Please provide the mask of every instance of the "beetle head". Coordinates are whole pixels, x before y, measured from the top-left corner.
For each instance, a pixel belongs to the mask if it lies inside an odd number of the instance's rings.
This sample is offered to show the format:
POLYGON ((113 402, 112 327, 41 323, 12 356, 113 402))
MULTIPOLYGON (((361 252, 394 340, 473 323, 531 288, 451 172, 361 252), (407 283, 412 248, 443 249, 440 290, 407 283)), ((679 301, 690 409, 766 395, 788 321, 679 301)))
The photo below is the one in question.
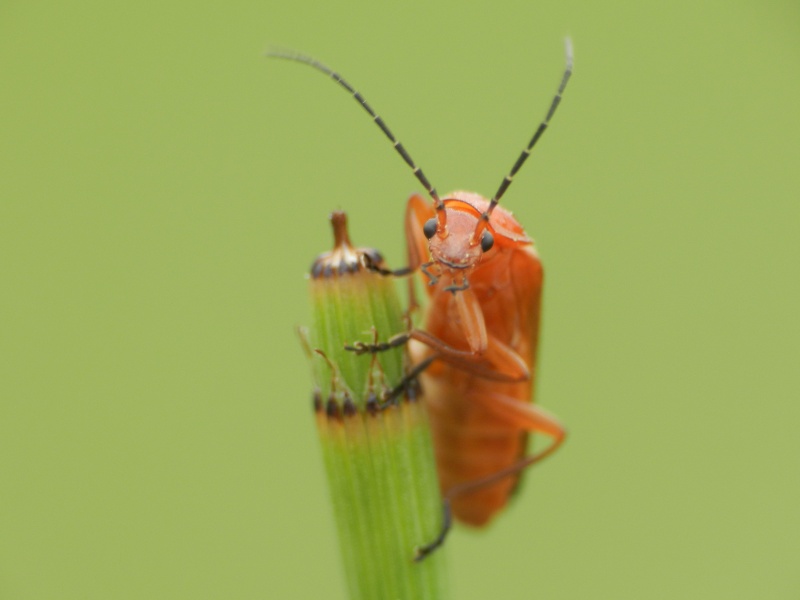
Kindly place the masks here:
POLYGON ((484 253, 490 250, 494 242, 493 234, 488 226, 488 222, 477 209, 467 202, 455 199, 446 199, 444 203, 445 218, 433 217, 424 224, 423 231, 429 242, 429 249, 432 259, 444 268, 463 270, 472 268, 480 261, 484 253))

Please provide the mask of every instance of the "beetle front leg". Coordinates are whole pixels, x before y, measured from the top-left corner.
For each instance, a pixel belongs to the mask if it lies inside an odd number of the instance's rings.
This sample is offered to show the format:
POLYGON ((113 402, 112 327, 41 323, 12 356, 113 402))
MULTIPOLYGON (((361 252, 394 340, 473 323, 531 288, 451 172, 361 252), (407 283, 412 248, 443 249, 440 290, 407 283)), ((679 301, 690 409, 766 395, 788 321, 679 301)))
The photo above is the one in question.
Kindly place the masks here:
POLYGON ((415 329, 411 330, 391 337, 386 342, 374 343, 366 343, 357 341, 350 345, 345 345, 344 350, 353 352, 357 355, 370 354, 387 351, 407 344, 409 340, 414 339, 432 348, 448 358, 464 360, 475 360, 475 356, 471 351, 459 350, 448 345, 426 331, 415 329))
POLYGON ((386 269, 377 266, 372 264, 367 264, 367 269, 371 271, 379 274, 384 276, 401 277, 410 275, 414 273, 414 269, 410 267, 406 267, 399 269, 394 270, 386 269))
POLYGON ((382 352, 405 345, 413 339, 432 349, 435 353, 432 357, 432 361, 441 360, 453 367, 479 377, 499 382, 516 383, 530 379, 530 372, 521 357, 510 348, 491 336, 487 352, 483 355, 478 355, 470 351, 454 348, 426 331, 413 328, 411 331, 395 335, 386 342, 370 344, 358 341, 350 345, 344 346, 345 350, 353 352, 358 355, 382 352))
MULTIPOLYGON (((370 262, 365 263, 366 269, 384 276, 401 277, 412 275, 418 268, 429 280, 429 285, 435 285, 438 281, 440 275, 433 273, 429 270, 433 267, 438 267, 437 263, 432 261, 416 266, 409 266, 393 270, 380 267, 370 262)), ((465 288, 457 288, 460 289, 467 289, 465 288)))
POLYGON ((386 351, 405 345, 411 337, 411 331, 393 336, 386 342, 369 344, 358 341, 353 343, 353 345, 345 345, 344 350, 353 352, 357 355, 368 354, 373 354, 386 351))

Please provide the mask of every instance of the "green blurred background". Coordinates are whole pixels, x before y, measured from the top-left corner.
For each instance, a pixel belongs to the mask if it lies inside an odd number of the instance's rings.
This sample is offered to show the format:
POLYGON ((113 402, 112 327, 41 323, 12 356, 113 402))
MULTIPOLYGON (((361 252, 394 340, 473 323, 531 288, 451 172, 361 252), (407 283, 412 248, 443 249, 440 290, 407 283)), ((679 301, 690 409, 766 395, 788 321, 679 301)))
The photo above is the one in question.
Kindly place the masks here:
POLYGON ((449 545, 453 598, 800 598, 800 404, 797 391, 800 368, 800 5, 793 1, 555 2, 293 2, 165 3, 4 2, 0 15, 0 597, 10 599, 345 598, 329 504, 310 412, 308 369, 292 327, 308 321, 305 273, 313 257, 331 245, 327 214, 338 207, 349 211, 355 242, 380 247, 396 267, 403 261, 402 216, 406 197, 420 186, 366 116, 337 86, 305 67, 262 58, 269 43, 305 50, 341 70, 378 109, 440 190, 469 189, 491 195, 542 117, 562 71, 564 34, 575 40, 575 75, 552 126, 503 201, 536 239, 548 270, 538 400, 566 422, 572 435, 559 455, 529 474, 517 502, 486 532, 455 530, 449 545))

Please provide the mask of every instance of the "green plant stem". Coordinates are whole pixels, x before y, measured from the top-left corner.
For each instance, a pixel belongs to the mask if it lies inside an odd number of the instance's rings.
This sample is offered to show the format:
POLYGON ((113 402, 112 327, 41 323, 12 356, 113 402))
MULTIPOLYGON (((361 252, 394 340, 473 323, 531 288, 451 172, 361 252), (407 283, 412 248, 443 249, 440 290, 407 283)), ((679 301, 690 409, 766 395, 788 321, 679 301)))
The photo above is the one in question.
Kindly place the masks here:
POLYGON ((354 249, 347 238, 343 213, 332 216, 336 240, 334 251, 320 256, 315 263, 310 284, 313 310, 313 325, 309 332, 315 387, 316 419, 339 536, 340 551, 352 600, 398 599, 407 600, 443 600, 444 596, 444 551, 437 551, 421 562, 414 562, 416 548, 436 539, 441 521, 441 503, 427 415, 415 381, 406 382, 404 393, 386 403, 385 394, 403 382, 408 367, 403 347, 373 355, 359 356, 343 347, 356 341, 385 341, 405 328, 393 280, 365 268, 361 257, 366 250, 354 249))

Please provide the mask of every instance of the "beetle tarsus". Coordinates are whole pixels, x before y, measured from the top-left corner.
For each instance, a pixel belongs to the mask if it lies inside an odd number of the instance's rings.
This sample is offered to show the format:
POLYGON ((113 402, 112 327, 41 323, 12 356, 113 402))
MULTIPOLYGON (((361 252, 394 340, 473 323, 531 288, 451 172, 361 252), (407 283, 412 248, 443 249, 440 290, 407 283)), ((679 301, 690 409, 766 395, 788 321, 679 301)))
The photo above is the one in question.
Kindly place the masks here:
POLYGON ((413 383, 419 376, 424 371, 436 360, 441 357, 437 354, 435 354, 425 359, 418 364, 414 366, 414 368, 406 374, 396 386, 385 395, 384 402, 387 403, 398 397, 406 391, 409 385, 413 383))
POLYGON ((358 341, 351 345, 345 345, 344 350, 353 352, 357 355, 360 355, 369 353, 373 354, 389 350, 406 344, 411 337, 410 333, 402 333, 389 338, 388 342, 369 344, 358 341))
POLYGON ((448 534, 452 524, 452 512, 449 500, 444 498, 442 505, 443 514, 441 530, 435 540, 430 543, 415 549, 414 562, 420 562, 427 557, 441 546, 442 546, 448 534))
POLYGON ((365 262, 365 265, 368 270, 379 274, 385 276, 401 277, 413 274, 415 270, 411 267, 406 267, 399 269, 393 270, 380 267, 371 262, 365 262))

